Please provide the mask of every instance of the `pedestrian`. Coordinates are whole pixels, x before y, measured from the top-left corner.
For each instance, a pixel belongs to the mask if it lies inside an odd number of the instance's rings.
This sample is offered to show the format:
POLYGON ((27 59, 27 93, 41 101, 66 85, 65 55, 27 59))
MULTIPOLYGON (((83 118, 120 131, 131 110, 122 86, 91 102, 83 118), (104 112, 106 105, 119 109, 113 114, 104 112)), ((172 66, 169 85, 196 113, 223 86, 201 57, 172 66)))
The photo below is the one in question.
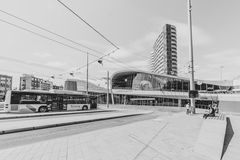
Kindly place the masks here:
POLYGON ((186 114, 188 115, 190 112, 190 107, 188 102, 186 105, 186 114))
POLYGON ((214 103, 213 104, 213 108, 215 111, 215 113, 219 113, 219 111, 217 103, 218 102, 214 103))
POLYGON ((203 118, 207 119, 209 117, 214 117, 215 115, 215 110, 212 105, 209 105, 209 113, 208 114, 204 114, 203 117, 203 118))

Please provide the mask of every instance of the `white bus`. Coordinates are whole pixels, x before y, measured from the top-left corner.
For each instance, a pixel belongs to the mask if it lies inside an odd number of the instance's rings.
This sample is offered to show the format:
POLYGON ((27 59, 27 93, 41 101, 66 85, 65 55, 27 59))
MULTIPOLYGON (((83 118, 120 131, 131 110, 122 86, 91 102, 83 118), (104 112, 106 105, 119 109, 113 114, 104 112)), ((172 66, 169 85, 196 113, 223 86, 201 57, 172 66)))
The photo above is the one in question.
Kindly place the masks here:
POLYGON ((51 92, 47 91, 43 91, 31 90, 29 91, 25 90, 23 91, 7 91, 6 95, 5 96, 4 107, 4 111, 7 112, 37 112, 58 111, 80 110, 96 109, 97 107, 96 98, 92 96, 90 96, 80 92, 70 91, 56 90, 51 92))

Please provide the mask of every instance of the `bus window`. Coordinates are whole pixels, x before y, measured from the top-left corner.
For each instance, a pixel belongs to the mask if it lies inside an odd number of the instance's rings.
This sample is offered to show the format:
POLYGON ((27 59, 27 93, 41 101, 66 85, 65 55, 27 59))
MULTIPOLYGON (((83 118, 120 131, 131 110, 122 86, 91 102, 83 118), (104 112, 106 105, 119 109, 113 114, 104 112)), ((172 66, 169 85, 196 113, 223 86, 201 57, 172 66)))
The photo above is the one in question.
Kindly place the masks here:
POLYGON ((12 93, 11 96, 11 104, 19 104, 21 99, 21 95, 14 93, 12 93))
POLYGON ((80 102, 78 103, 82 104, 86 104, 86 98, 80 98, 80 102))
POLYGON ((46 104, 48 100, 48 96, 46 95, 38 95, 37 97, 37 101, 38 101, 42 104, 46 104))

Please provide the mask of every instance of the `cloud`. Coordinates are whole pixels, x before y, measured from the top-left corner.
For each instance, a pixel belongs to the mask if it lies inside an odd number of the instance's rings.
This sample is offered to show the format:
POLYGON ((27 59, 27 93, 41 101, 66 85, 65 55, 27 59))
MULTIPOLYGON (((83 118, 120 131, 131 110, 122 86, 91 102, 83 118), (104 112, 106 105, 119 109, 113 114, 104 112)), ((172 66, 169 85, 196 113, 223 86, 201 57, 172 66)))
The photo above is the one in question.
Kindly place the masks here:
POLYGON ((64 62, 52 61, 51 62, 47 62, 45 65, 52 67, 59 68, 64 67, 68 64, 64 62))
POLYGON ((41 58, 47 58, 53 56, 49 53, 45 52, 36 52, 32 54, 35 56, 41 58))
POLYGON ((240 50, 236 49, 227 49, 225 50, 217 51, 201 54, 203 55, 202 58, 204 58, 200 61, 199 62, 199 68, 196 72, 197 77, 199 77, 202 79, 206 79, 219 80, 221 72, 222 72, 222 79, 231 79, 237 76, 239 72, 240 64, 239 62, 240 58, 240 50))
MULTIPOLYGON (((164 18, 156 18, 151 20, 151 22, 158 28, 156 33, 154 34, 158 35, 161 33, 162 29, 162 27, 166 24, 171 24, 175 26, 176 26, 177 34, 177 38, 178 46, 183 47, 188 47, 189 45, 189 28, 187 23, 185 23, 173 20, 168 20, 164 18)), ((192 26, 193 32, 193 42, 194 46, 203 46, 212 44, 214 41, 213 37, 211 37, 209 33, 208 33, 202 28, 198 26, 194 25, 192 26)), ((148 33, 151 34, 153 33, 148 33)))
POLYGON ((210 64, 213 66, 216 66, 217 63, 219 66, 240 66, 239 59, 240 61, 240 50, 234 49, 229 49, 227 50, 222 51, 218 51, 211 53, 205 54, 204 56, 205 60, 211 61, 210 60, 214 61, 215 62, 210 64))
MULTIPOLYGON (((193 45, 196 46, 204 46, 209 45, 213 43, 213 38, 205 31, 199 27, 195 26, 193 26, 193 45)), ((188 47, 189 45, 189 30, 188 25, 184 23, 174 22, 173 23, 177 29, 177 33, 178 45, 184 47, 188 47)))
POLYGON ((127 49, 123 47, 122 47, 114 53, 111 54, 110 57, 115 57, 113 58, 120 59, 129 58, 133 53, 131 49, 127 49))
POLYGON ((4 60, 16 63, 18 63, 26 65, 33 67, 33 66, 36 67, 51 69, 57 70, 61 70, 61 69, 53 65, 51 65, 43 64, 31 61, 27 61, 23 60, 10 57, 0 56, 1 60, 4 60))
MULTIPOLYGON (((119 47, 122 48, 115 53, 111 55, 115 57, 115 58, 126 59, 129 61, 135 58, 141 58, 141 59, 145 58, 150 58, 150 53, 153 49, 153 45, 158 36, 161 34, 162 30, 163 27, 166 23, 175 25, 177 29, 177 33, 178 49, 182 47, 188 47, 189 45, 189 33, 188 24, 172 20, 167 20, 163 18, 161 18, 157 20, 156 19, 151 21, 155 29, 155 31, 151 31, 143 36, 143 37, 136 40, 124 47, 119 47)), ((196 26, 193 26, 193 33, 194 47, 204 46, 212 44, 214 41, 212 37, 205 31, 201 28, 196 26)))

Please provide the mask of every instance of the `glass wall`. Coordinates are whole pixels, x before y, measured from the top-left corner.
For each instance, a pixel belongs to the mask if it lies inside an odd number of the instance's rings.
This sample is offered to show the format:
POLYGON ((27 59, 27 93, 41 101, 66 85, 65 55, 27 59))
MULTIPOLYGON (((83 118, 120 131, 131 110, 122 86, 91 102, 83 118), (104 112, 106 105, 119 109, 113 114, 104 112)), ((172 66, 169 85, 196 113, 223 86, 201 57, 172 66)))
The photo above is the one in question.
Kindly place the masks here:
POLYGON ((174 78, 165 77, 154 75, 143 73, 137 73, 133 74, 130 74, 120 75, 113 77, 112 82, 112 88, 115 89, 124 89, 143 90, 155 90, 174 91, 188 91, 189 82, 188 81, 174 78))
POLYGON ((155 97, 144 96, 130 95, 122 95, 114 94, 114 103, 117 104, 134 105, 141 105, 158 106, 178 106, 178 99, 171 98, 155 97))
MULTIPOLYGON (((184 92, 188 92, 190 87, 190 83, 189 80, 183 79, 177 78, 179 77, 174 78, 165 76, 149 74, 150 73, 132 72, 128 72, 124 73, 125 72, 117 74, 112 78, 112 88, 115 89, 125 89, 138 90, 157 91, 161 90, 162 91, 167 91, 184 92)), ((225 88, 229 88, 231 86, 221 86, 210 84, 203 83, 199 84, 195 84, 196 91, 197 90, 208 91, 213 90, 217 90, 225 88)))

